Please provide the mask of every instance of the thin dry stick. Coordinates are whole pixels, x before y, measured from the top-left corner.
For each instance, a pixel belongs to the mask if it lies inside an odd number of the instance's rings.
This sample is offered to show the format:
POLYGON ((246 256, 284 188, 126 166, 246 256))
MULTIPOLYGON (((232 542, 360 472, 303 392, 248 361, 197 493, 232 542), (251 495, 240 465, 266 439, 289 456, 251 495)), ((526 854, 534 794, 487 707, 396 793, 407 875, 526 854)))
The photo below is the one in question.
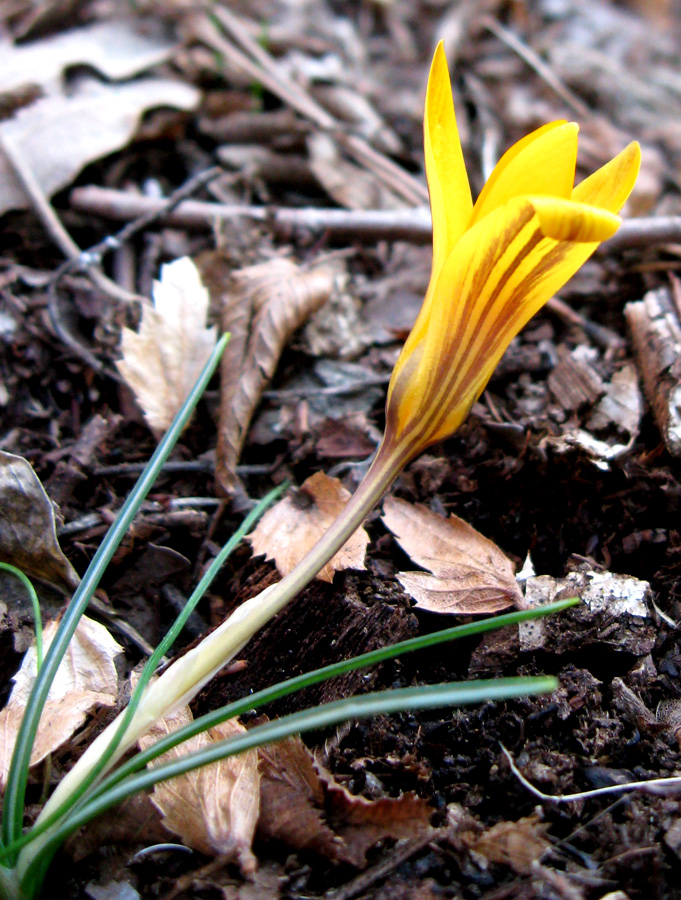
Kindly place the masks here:
POLYGON ((568 88, 563 83, 548 65, 529 47, 510 31, 492 18, 485 16, 481 21, 483 25, 525 61, 541 79, 545 81, 560 98, 582 118, 592 118, 594 113, 581 99, 568 88))
POLYGON ((237 17, 224 7, 215 6, 212 13, 232 39, 239 43, 244 53, 229 43, 205 15, 194 19, 193 26, 197 36, 241 67, 249 76, 260 82, 271 92, 322 130, 329 131, 354 158, 377 176, 389 187, 411 203, 426 203, 428 195, 425 186, 386 156, 377 151, 363 138, 345 133, 344 126, 296 84, 285 77, 280 68, 272 58, 252 37, 237 17))
POLYGON ((141 298, 122 289, 94 266, 90 259, 73 240, 64 227, 37 180, 11 139, 4 135, 0 135, 0 148, 25 192, 33 207, 52 239, 69 261, 78 264, 80 268, 87 268, 90 276, 99 289, 113 299, 127 303, 141 298))
MULTIPOLYGON (((429 244, 432 238, 430 214, 425 207, 406 210, 350 210, 323 208, 290 208, 238 205, 186 200, 165 215, 167 201, 96 186, 85 186, 73 190, 69 198, 73 208, 115 220, 128 221, 153 213, 171 225, 198 230, 211 230, 218 221, 240 218, 268 225, 276 235, 289 238, 293 230, 323 231, 332 239, 383 240, 402 240, 417 244, 429 244)), ((604 244, 600 252, 651 247, 667 244, 681 243, 681 216, 663 216, 623 220, 617 233, 604 244)))
POLYGON ((554 795, 546 794, 537 788, 522 775, 509 751, 503 745, 499 745, 513 773, 525 788, 540 800, 557 804, 566 803, 608 795, 625 793, 631 791, 639 791, 657 794, 674 794, 681 791, 681 776, 673 776, 642 781, 629 782, 575 793, 554 795))

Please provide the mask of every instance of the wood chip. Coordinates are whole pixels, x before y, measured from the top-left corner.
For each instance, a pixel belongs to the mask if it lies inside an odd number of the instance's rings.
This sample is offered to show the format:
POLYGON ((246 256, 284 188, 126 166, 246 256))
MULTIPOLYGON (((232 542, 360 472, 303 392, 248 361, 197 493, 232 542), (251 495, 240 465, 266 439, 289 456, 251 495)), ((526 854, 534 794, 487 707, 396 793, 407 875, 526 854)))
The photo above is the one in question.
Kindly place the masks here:
POLYGON ((675 456, 681 456, 681 322, 670 291, 665 287, 646 293, 643 300, 629 303, 625 307, 625 316, 631 332, 638 367, 642 377, 645 396, 652 409, 654 418, 669 452, 675 456))

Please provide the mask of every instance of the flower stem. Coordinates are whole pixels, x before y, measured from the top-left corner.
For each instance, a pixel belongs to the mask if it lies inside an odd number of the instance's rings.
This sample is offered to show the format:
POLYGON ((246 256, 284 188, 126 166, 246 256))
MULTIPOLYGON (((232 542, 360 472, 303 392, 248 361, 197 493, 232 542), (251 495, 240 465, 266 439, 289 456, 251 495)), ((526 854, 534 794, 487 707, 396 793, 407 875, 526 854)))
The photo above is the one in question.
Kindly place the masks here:
MULTIPOLYGON (((316 575, 346 542, 385 493, 401 468, 383 442, 367 474, 336 520, 292 571, 279 582, 242 604, 222 624, 195 647, 172 664, 145 692, 125 734, 102 774, 109 770, 151 725, 188 703, 210 679, 236 655, 256 632, 287 605, 316 575)), ((98 761, 119 726, 122 712, 91 745, 59 785, 43 809, 36 824, 43 820, 68 799, 98 761)), ((21 852, 17 867, 21 877, 36 859, 52 832, 51 827, 21 852)))

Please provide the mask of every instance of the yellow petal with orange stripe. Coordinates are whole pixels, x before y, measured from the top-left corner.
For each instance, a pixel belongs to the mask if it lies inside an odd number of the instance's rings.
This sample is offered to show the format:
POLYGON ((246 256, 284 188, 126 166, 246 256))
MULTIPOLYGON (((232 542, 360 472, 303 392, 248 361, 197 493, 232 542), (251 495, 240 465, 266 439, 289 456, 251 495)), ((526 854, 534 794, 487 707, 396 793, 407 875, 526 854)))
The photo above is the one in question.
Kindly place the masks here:
POLYGON ((635 142, 574 189, 578 125, 561 121, 545 125, 514 145, 500 160, 472 210, 457 128, 444 52, 441 43, 436 50, 427 91, 425 121, 425 152, 433 222, 433 268, 424 303, 395 366, 388 391, 383 455, 391 453, 398 469, 427 445, 451 434, 460 425, 485 386, 507 346, 529 319, 568 281, 603 241, 614 234, 620 223, 618 213, 633 188, 640 166, 640 150, 635 142))
POLYGON ((441 266, 449 250, 463 233, 468 225, 472 208, 471 193, 456 122, 450 80, 443 43, 439 42, 435 52, 427 87, 424 118, 424 143, 426 168, 433 224, 433 271, 441 266))
POLYGON ((484 186, 474 206, 470 224, 480 221, 487 214, 515 197, 531 194, 570 198, 574 183, 577 149, 578 125, 559 121, 544 126, 519 141, 504 154, 484 186))

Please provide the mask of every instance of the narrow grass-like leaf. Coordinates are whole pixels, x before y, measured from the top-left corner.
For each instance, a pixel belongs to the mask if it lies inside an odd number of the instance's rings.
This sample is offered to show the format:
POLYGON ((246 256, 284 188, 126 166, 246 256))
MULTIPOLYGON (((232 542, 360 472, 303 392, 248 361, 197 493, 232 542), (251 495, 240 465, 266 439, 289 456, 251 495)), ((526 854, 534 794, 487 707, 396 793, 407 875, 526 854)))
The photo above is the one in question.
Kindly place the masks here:
POLYGON ((123 764, 99 786, 93 796, 98 795, 178 745, 227 720, 261 708, 272 702, 316 684, 361 668, 365 668, 413 652, 458 639, 472 636, 556 613, 576 605, 581 601, 577 598, 571 598, 532 609, 521 610, 495 617, 468 623, 410 639, 314 670, 261 690, 208 713, 161 739, 123 764))
POLYGON ((25 587, 28 594, 32 609, 34 624, 36 647, 36 657, 37 671, 39 671, 43 662, 43 636, 42 621, 39 601, 33 584, 24 572, 12 565, 4 562, 0 562, 0 569, 13 575, 19 579, 25 587))
POLYGON ((162 659, 178 637, 192 612, 232 552, 266 510, 288 486, 284 483, 268 493, 249 513, 212 562, 168 632, 147 661, 128 703, 124 716, 108 747, 94 767, 68 798, 37 826, 9 846, 0 850, 0 859, 25 846, 49 829, 71 809, 76 807, 79 801, 95 783, 120 744, 137 709, 145 688, 155 673, 162 659))
MULTIPOLYGON (((328 665, 269 687, 206 714, 158 741, 122 764, 90 792, 86 802, 93 800, 171 749, 203 732, 232 718, 260 708, 281 698, 321 682, 360 668, 367 667, 413 652, 454 640, 472 636, 553 614, 579 604, 579 598, 570 598, 531 609, 521 610, 456 626, 380 648, 352 658, 328 665)), ((0 851, 0 859, 26 846, 54 825, 66 810, 65 805, 20 838, 12 845, 0 851)))
POLYGON ((129 796, 152 787, 158 782, 177 777, 199 767, 293 735, 321 729, 346 721, 394 713, 511 699, 532 694, 551 692, 559 685, 555 677, 541 677, 496 679, 389 690, 340 700, 290 715, 255 727, 242 735, 224 740, 148 770, 131 776, 83 805, 64 821, 26 872, 26 878, 31 879, 35 867, 41 867, 42 852, 49 855, 74 831, 129 796))
POLYGON ((97 551, 65 611, 60 624, 35 681, 17 737, 8 779, 2 819, 2 843, 8 845, 19 838, 22 832, 25 797, 31 753, 43 709, 53 680, 78 624, 112 557, 188 421, 197 403, 216 368, 229 337, 225 334, 218 343, 195 386, 137 482, 97 551))

